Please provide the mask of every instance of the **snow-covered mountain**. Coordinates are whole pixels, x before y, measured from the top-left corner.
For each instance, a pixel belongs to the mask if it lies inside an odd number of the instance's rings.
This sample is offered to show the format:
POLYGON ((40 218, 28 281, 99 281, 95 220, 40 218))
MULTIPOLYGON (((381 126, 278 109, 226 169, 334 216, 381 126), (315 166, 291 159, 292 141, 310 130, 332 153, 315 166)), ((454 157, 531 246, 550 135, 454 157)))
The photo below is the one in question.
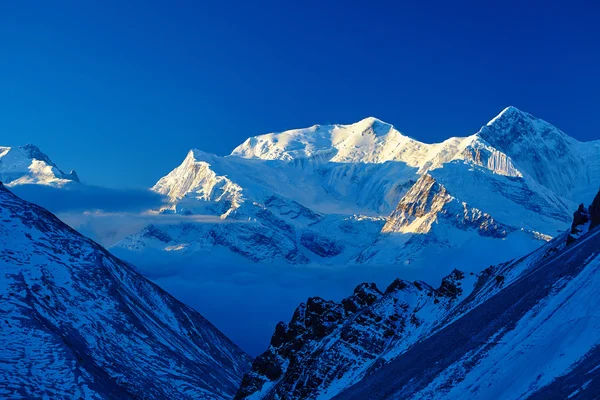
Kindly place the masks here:
MULTIPOLYGON (((582 143, 570 137, 547 122, 510 106, 482 127, 478 133, 464 138, 451 138, 441 143, 433 144, 422 143, 403 135, 391 125, 371 117, 350 125, 314 126, 310 128, 263 135, 250 138, 231 152, 236 156, 269 160, 290 160, 307 159, 343 163, 381 163, 389 161, 400 161, 409 166, 419 168, 420 173, 439 168, 452 160, 465 160, 484 167, 498 174, 514 177, 527 177, 560 195, 578 201, 579 191, 598 183, 598 177, 594 176, 599 164, 600 141, 582 143)), ((585 193, 590 200, 595 193, 593 188, 585 193)))
POLYGON ((0 319, 0 398, 167 398, 228 399, 233 396, 243 374, 249 366, 250 358, 198 313, 180 302, 143 277, 129 264, 118 259, 94 242, 71 229, 46 210, 18 198, 0 184, 0 319))
POLYGON ((351 264, 358 263, 414 263, 424 250, 438 258, 449 249, 466 256, 475 247, 493 249, 505 256, 519 256, 536 247, 568 226, 575 199, 592 197, 600 182, 600 142, 579 143, 551 125, 509 106, 474 135, 433 144, 421 143, 402 134, 391 125, 370 117, 351 125, 325 125, 251 137, 236 148, 230 156, 221 157, 194 150, 190 151, 181 165, 157 182, 153 190, 170 198, 170 204, 162 209, 163 213, 212 215, 220 220, 198 226, 153 226, 127 238, 116 245, 113 249, 127 259, 142 260, 151 254, 175 260, 214 253, 217 249, 241 255, 252 262, 351 264))
POLYGON ((424 282, 395 281, 384 291, 369 283, 359 285, 351 296, 340 302, 311 298, 297 308, 289 324, 278 323, 268 350, 254 361, 252 369, 245 376, 235 399, 327 399, 331 398, 352 399, 575 398, 597 398, 600 394, 600 326, 597 313, 600 306, 597 289, 600 283, 600 198, 599 192, 589 209, 581 206, 575 214, 571 231, 562 234, 526 257, 487 268, 477 275, 454 270, 436 289, 424 282))
POLYGON ((17 147, 6 147, 0 146, 0 179, 7 187, 26 184, 36 184, 47 185, 55 187, 62 187, 70 183, 79 182, 79 178, 74 170, 67 174, 62 171, 36 146, 30 144, 17 147))

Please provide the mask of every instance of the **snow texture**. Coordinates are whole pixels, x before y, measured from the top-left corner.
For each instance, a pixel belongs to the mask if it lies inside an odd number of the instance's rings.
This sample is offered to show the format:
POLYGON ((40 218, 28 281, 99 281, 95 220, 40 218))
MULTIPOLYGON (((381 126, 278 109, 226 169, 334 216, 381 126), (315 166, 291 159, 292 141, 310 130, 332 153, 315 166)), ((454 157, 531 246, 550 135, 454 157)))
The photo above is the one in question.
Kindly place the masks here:
POLYGON ((251 359, 198 313, 181 303, 136 272, 132 266, 114 257, 99 245, 77 233, 41 207, 23 201, 0 185, 0 326, 0 398, 170 398, 231 399, 251 359))
POLYGON ((433 288, 426 283, 396 280, 384 291, 369 283, 359 285, 352 296, 338 303, 313 297, 299 306, 289 324, 281 322, 275 330, 269 349, 255 360, 251 371, 245 375, 236 399, 443 399, 488 398, 516 399, 527 398, 597 398, 600 394, 600 328, 598 312, 600 302, 596 293, 600 277, 600 229, 588 229, 589 223, 576 239, 567 245, 565 233, 523 258, 487 268, 478 274, 466 273, 456 270, 443 279, 439 287, 433 288))
POLYGON ((6 147, 0 146, 0 181, 9 187, 14 186, 28 184, 36 184, 60 187, 79 181, 77 174, 74 170, 67 174, 62 171, 36 146, 30 144, 25 146, 15 147, 6 147))
POLYGON ((421 143, 402 134, 391 125, 374 118, 367 118, 352 125, 325 125, 251 137, 236 148, 230 156, 222 157, 191 149, 181 165, 159 180, 152 190, 168 197, 171 201, 158 212, 215 216, 224 221, 244 222, 225 226, 216 222, 193 228, 186 224, 164 228, 163 240, 156 240, 146 229, 119 242, 114 247, 126 259, 142 260, 158 252, 173 263, 196 252, 211 254, 221 248, 254 262, 310 264, 414 263, 423 247, 438 253, 448 248, 465 251, 493 237, 506 256, 522 256, 522 248, 512 247, 516 236, 534 245, 563 231, 569 224, 575 198, 589 201, 600 184, 600 142, 579 143, 550 124, 510 106, 473 135, 433 144, 421 143))

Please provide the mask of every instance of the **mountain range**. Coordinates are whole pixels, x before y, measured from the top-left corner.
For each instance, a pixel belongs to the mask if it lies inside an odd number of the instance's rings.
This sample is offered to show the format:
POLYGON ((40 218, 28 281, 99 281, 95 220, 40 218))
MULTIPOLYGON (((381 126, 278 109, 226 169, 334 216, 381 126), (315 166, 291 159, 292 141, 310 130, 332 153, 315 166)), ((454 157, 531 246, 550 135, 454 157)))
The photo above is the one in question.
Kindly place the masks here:
POLYGON ((426 144, 403 135, 391 125, 374 118, 367 118, 351 125, 324 125, 251 137, 224 158, 192 149, 181 164, 150 189, 167 197, 168 203, 157 213, 187 215, 209 215, 216 218, 214 223, 161 226, 153 224, 115 244, 111 249, 124 258, 143 265, 146 259, 164 259, 166 263, 194 262, 221 250, 255 263, 322 264, 404 264, 419 268, 451 254, 463 254, 455 263, 467 262, 476 269, 501 259, 475 261, 470 254, 473 247, 492 248, 505 258, 523 255, 565 229, 570 224, 570 214, 580 199, 590 201, 600 183, 600 141, 581 143, 549 124, 513 107, 508 107, 474 134, 434 144, 426 144))
POLYGON ((595 293, 600 279, 600 229, 600 191, 589 208, 581 207, 575 213, 572 228, 525 257, 489 267, 477 274, 453 270, 436 289, 423 281, 410 282, 398 279, 382 291, 373 283, 360 284, 351 296, 338 303, 313 297, 297 308, 290 322, 277 324, 268 350, 254 361, 252 369, 244 378, 236 399, 372 399, 557 398, 596 398, 600 392, 600 328, 598 311, 600 303, 595 293))
POLYGON ((99 245, 70 228, 44 209, 20 199, 0 184, 0 322, 0 398, 166 398, 227 399, 232 397, 251 359, 202 316, 141 276, 131 265, 116 258, 99 245))
MULTIPOLYGON (((180 165, 148 190, 165 201, 142 214, 153 223, 113 244, 108 250, 69 227, 45 209, 17 197, 9 191, 32 186, 64 190, 91 191, 74 172, 65 175, 37 146, 0 147, 0 213, 0 360, 0 397, 275 399, 592 398, 600 395, 598 301, 595 295, 600 260, 600 141, 581 143, 550 124, 510 106, 474 134, 429 145, 415 140, 373 117, 348 125, 323 125, 251 137, 222 158, 193 148, 180 165), (409 270, 424 279, 386 281, 386 289, 376 282, 360 282, 349 297, 331 300, 307 292, 289 321, 276 324, 267 349, 253 360, 207 319, 146 278, 166 273, 173 266, 194 271, 193 280, 212 280, 208 272, 213 264, 219 267, 248 263, 257 277, 269 277, 272 265, 282 274, 312 274, 316 266, 338 272, 338 266, 360 271, 359 277, 375 276, 383 265, 400 275, 409 270)), ((219 310, 228 301, 240 310, 223 316, 232 322, 225 332, 238 342, 247 329, 234 293, 216 291, 194 308, 219 310)), ((256 299, 241 294, 238 300, 251 307, 256 299)), ((249 277, 243 271, 235 276, 246 286, 249 277)))

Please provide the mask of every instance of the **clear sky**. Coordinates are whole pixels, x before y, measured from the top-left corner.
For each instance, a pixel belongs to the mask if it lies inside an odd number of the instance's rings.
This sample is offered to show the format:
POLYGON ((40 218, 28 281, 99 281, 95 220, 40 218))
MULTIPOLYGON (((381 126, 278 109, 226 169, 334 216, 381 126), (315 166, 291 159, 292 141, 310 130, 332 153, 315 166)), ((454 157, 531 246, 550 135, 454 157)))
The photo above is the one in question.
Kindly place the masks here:
POLYGON ((407 135, 429 142, 472 133, 509 104, 549 121, 579 140, 600 139, 598 124, 600 100, 600 7, 597 1, 478 1, 366 2, 303 1, 59 1, 3 1, 0 10, 0 145, 38 144, 62 169, 76 169, 84 182, 115 187, 146 187, 176 166, 193 146, 223 156, 248 136, 323 123, 350 123, 371 115, 391 123, 407 135))

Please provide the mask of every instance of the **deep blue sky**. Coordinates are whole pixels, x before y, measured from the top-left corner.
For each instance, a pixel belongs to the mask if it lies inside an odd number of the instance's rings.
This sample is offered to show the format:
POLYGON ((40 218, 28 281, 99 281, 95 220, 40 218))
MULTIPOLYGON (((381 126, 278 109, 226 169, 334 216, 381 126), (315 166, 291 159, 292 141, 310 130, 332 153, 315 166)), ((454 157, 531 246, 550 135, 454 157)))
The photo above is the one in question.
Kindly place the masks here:
POLYGON ((304 1, 300 2, 198 1, 190 2, 78 1, 14 1, 0 4, 0 145, 37 144, 64 169, 75 168, 84 181, 99 185, 145 187, 176 166, 192 146, 223 156, 248 136, 320 123, 351 123, 371 114, 393 124, 404 133, 424 141, 437 141, 452 135, 469 135, 509 104, 544 118, 580 140, 600 138, 597 121, 600 102, 600 7, 592 2, 479 1, 475 2, 365 2, 351 6, 348 2, 304 1))

